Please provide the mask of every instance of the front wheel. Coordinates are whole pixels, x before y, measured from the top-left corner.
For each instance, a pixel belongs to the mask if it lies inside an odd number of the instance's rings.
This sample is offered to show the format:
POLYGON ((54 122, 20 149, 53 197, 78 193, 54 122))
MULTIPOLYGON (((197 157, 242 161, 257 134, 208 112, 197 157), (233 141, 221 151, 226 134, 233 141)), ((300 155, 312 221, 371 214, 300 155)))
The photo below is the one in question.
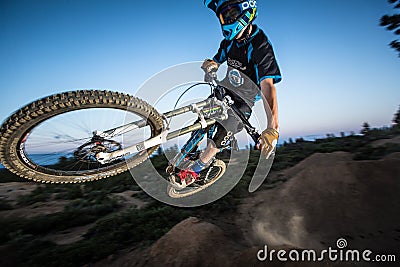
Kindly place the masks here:
POLYGON ((15 174, 34 181, 50 183, 75 183, 102 179, 121 173, 147 159, 150 154, 156 150, 158 146, 103 164, 99 163, 96 158, 96 154, 100 152, 110 153, 139 143, 160 134, 163 128, 163 121, 161 115, 149 104, 135 97, 126 94, 108 91, 88 90, 83 90, 56 94, 33 102, 17 111, 4 122, 0 130, 0 160, 3 165, 15 174), (144 121, 143 126, 123 134, 115 133, 111 139, 104 138, 94 139, 94 131, 102 132, 122 126, 137 121, 144 121))
POLYGON ((173 198, 181 198, 190 196, 199 192, 207 188, 213 184, 220 179, 225 172, 226 171, 226 167, 225 163, 221 160, 215 160, 209 167, 205 169, 200 172, 200 177, 199 181, 195 182, 183 189, 177 189, 171 185, 168 186, 167 191, 168 195, 173 198))

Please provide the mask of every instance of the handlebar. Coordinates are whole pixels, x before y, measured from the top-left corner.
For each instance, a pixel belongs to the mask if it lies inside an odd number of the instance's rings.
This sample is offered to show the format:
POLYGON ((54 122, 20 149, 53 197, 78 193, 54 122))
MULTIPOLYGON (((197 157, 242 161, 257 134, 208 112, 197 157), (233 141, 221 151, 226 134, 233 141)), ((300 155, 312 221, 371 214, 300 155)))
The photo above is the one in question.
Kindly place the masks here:
MULTIPOLYGON (((227 90, 231 93, 239 97, 240 96, 228 88, 222 85, 217 79, 217 75, 216 71, 212 71, 205 74, 211 79, 205 83, 198 83, 186 89, 184 93, 179 97, 175 105, 174 111, 181 97, 188 91, 192 88, 197 85, 204 84, 209 84, 211 87, 214 94, 216 90, 218 90, 222 98, 230 95, 226 95, 225 92, 227 90)), ((247 133, 252 137, 253 141, 257 144, 259 140, 260 134, 256 130, 250 123, 242 112, 234 105, 234 101, 227 101, 227 104, 242 122, 247 133)), ((165 117, 171 117, 177 115, 177 111, 171 112, 163 115, 168 115, 165 117)), ((181 109, 178 113, 187 110, 181 109)))

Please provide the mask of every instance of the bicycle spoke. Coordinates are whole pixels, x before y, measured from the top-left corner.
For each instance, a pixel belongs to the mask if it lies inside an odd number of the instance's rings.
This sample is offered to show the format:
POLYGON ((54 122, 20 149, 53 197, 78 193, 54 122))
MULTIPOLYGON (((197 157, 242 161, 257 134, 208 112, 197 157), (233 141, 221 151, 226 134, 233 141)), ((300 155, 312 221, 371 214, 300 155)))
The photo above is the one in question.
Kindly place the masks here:
MULTIPOLYGON (((91 142, 94 131, 105 131, 116 128, 130 122, 126 122, 126 112, 120 110, 100 108, 92 108, 79 111, 73 111, 50 119, 42 123, 31 131, 27 139, 24 144, 26 156, 35 164, 50 169, 59 169, 75 171, 83 171, 102 168, 108 166, 108 164, 102 165, 96 160, 96 153, 101 152, 112 152, 122 148, 131 146, 149 137, 151 132, 149 126, 132 130, 119 135, 119 132, 115 133, 113 140, 98 142, 91 142)), ((128 116, 131 122, 143 119, 137 116, 128 116)))

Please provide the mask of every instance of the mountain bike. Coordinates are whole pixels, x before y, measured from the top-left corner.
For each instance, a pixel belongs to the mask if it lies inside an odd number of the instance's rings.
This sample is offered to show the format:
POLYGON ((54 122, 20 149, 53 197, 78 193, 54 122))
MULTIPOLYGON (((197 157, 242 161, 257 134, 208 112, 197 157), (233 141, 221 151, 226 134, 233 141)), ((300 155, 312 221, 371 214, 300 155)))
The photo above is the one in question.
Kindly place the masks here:
MULTIPOLYGON (((79 183, 97 180, 117 175, 140 164, 151 156, 161 144, 185 134, 191 133, 191 137, 176 156, 169 163, 167 170, 169 179, 175 178, 183 161, 195 159, 200 153, 196 150, 199 143, 205 136, 211 139, 216 124, 227 119, 229 109, 242 122, 244 127, 253 140, 257 142, 259 135, 246 118, 235 106, 231 97, 226 93, 228 89, 213 78, 210 82, 197 83, 191 86, 181 95, 197 86, 206 85, 210 86, 211 96, 204 100, 177 109, 161 114, 152 106, 139 98, 118 92, 94 90, 80 90, 55 94, 35 101, 23 107, 11 115, 2 125, 0 131, 0 161, 7 169, 21 177, 38 182, 49 183, 79 183), (172 131, 170 127, 171 118, 189 112, 195 113, 198 119, 194 124, 172 131)), ((186 188, 179 190, 172 186, 168 186, 168 196, 178 198, 192 195, 212 185, 224 174, 226 168, 223 160, 215 159, 200 174, 198 180, 186 188)), ((227 149, 234 147, 235 138, 231 135, 227 149)))

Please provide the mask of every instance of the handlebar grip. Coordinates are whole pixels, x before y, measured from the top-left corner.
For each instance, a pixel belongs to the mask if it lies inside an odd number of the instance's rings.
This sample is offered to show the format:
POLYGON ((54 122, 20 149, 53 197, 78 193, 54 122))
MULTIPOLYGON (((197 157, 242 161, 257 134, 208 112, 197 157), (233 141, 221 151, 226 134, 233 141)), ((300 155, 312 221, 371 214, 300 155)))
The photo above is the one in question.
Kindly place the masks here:
POLYGON ((255 143, 257 145, 259 142, 260 134, 257 132, 255 131, 250 134, 250 135, 255 143))

